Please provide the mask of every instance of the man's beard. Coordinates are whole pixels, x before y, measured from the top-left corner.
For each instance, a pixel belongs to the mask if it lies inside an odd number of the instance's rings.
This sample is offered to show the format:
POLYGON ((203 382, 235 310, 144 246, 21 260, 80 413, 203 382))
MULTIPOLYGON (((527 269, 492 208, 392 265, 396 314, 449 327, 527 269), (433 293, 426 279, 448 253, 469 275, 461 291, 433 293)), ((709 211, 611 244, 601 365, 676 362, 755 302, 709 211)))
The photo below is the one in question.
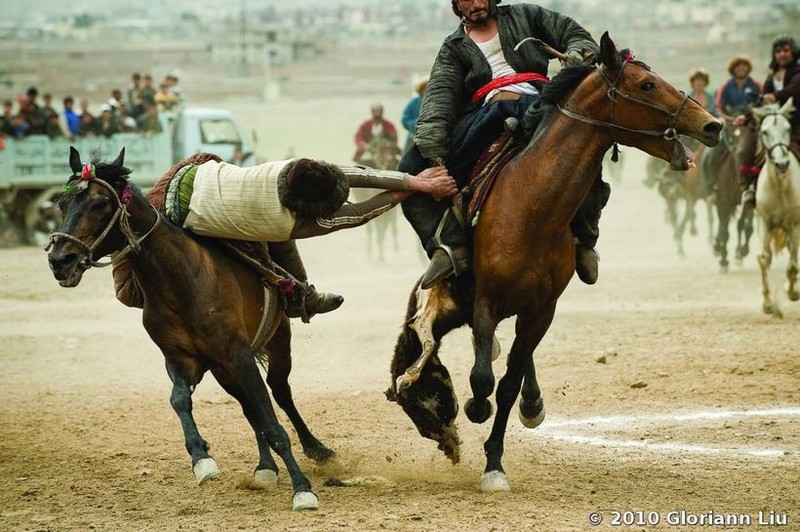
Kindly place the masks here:
POLYGON ((489 9, 485 9, 487 10, 482 10, 469 14, 465 18, 469 24, 481 24, 489 20, 490 16, 489 9))

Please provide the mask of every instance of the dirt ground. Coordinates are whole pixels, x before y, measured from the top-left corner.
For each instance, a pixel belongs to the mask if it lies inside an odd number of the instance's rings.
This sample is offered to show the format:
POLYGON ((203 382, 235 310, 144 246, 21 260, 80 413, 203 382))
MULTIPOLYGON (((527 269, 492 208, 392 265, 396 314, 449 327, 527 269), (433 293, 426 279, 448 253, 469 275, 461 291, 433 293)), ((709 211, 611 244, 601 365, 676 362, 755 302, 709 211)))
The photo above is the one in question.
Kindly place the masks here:
MULTIPOLYGON (((295 326, 293 387, 298 405, 315 434, 338 453, 337 465, 320 468, 293 447, 321 502, 318 512, 291 512, 291 488, 283 470, 276 489, 252 491, 247 483, 258 457, 253 435, 238 406, 208 375, 194 394, 195 417, 224 474, 198 488, 194 481, 179 422, 169 404, 170 385, 159 352, 141 326, 140 311, 125 308, 114 299, 109 270, 92 270, 75 289, 60 289, 49 272, 43 250, 31 248, 0 250, 0 530, 510 530, 581 530, 610 527, 615 512, 637 512, 664 528, 693 529, 691 516, 750 516, 755 529, 759 510, 788 530, 800 530, 800 305, 784 302, 783 321, 761 314, 759 276, 753 256, 721 275, 703 235, 688 239, 686 260, 676 257, 659 196, 641 184, 644 157, 630 149, 602 222, 600 282, 591 288, 574 279, 561 300, 554 323, 535 356, 549 418, 541 428, 524 430, 514 412, 507 432, 504 462, 513 491, 485 495, 478 490, 489 424, 473 426, 461 413, 462 462, 454 467, 430 441, 421 438, 398 406, 385 400, 389 363, 411 285, 424 267, 409 229, 400 221, 397 250, 390 242, 385 263, 368 257, 363 228, 300 243, 316 287, 345 295, 341 310, 295 326), (369 485, 327 487, 326 479, 376 476, 369 485), (593 528, 588 521, 590 512, 601 511, 604 524, 593 528)), ((468 330, 458 330, 444 340, 442 359, 452 374, 461 405, 469 397, 468 378, 472 353, 468 330)), ((506 321, 497 332, 505 351, 512 344, 513 322, 506 321)), ((503 370, 503 356, 494 365, 498 377, 503 370)), ((772 278, 782 279, 782 260, 772 278)))

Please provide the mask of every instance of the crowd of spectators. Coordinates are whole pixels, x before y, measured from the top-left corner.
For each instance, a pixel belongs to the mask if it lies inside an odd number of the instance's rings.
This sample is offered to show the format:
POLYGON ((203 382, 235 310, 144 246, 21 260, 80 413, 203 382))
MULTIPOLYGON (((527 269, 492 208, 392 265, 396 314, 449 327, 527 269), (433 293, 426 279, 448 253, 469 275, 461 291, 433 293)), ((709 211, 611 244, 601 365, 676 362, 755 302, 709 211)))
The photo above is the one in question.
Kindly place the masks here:
POLYGON ((2 102, 2 115, 0 119, 0 136, 18 139, 31 135, 46 135, 51 138, 65 137, 71 139, 79 137, 104 136, 108 137, 116 133, 131 132, 154 134, 162 131, 159 113, 165 111, 178 111, 183 104, 183 94, 175 75, 167 75, 156 90, 151 76, 134 73, 131 78, 132 83, 124 96, 120 89, 113 89, 109 99, 100 105, 96 113, 92 112, 88 98, 82 98, 77 102, 71 94, 63 98, 63 107, 60 113, 53 107, 53 96, 49 93, 43 94, 41 104, 39 100, 39 92, 35 86, 17 96, 16 101, 6 100, 2 102))

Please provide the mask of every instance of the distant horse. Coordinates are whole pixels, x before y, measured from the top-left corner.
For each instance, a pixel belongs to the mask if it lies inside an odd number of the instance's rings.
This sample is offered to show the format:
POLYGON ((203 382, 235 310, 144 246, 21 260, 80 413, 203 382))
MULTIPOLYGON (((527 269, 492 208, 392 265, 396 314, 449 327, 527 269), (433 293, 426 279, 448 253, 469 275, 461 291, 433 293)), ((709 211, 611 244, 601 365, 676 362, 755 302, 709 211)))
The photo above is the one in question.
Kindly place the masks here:
POLYGON ((488 399, 496 385, 490 361, 499 354, 493 333, 501 320, 516 315, 516 336, 506 361, 506 372, 497 386, 497 411, 490 435, 484 446, 487 461, 481 484, 482 491, 495 491, 511 489, 502 466, 503 442, 510 411, 521 392, 520 418, 524 426, 534 428, 544 420, 544 405, 534 369, 533 352, 551 324, 558 299, 574 274, 575 248, 570 222, 599 174, 604 154, 616 141, 669 161, 674 169, 688 169, 690 161, 683 145, 677 139, 678 134, 687 135, 709 145, 717 144, 722 125, 698 104, 664 81, 624 50, 620 54, 606 32, 601 38, 598 62, 563 69, 542 91, 541 101, 550 107, 527 147, 501 171, 485 204, 474 232, 473 275, 465 274, 447 279, 424 291, 415 286, 408 304, 405 324, 399 336, 391 366, 392 384, 386 397, 399 403, 423 436, 433 439, 452 461, 459 461, 460 453, 455 418, 458 408, 449 373, 438 357, 439 342, 446 333, 465 324, 472 325, 476 359, 469 378, 473 396, 463 406, 469 420, 479 424, 490 418, 493 408, 488 399))
MULTIPOLYGON (((384 261, 386 256, 384 250, 388 231, 391 232, 394 250, 398 250, 398 211, 394 209, 366 224, 368 256, 373 256, 373 246, 376 251, 379 260, 384 261)), ((399 163, 399 154, 396 142, 390 138, 378 137, 371 142, 366 151, 366 155, 361 162, 364 166, 382 170, 397 170, 399 163)), ((364 188, 352 188, 351 193, 355 201, 364 201, 382 190, 364 188)))
MULTIPOLYGON (((726 122, 721 144, 703 151, 697 160, 698 169, 703 179, 712 179, 716 184, 717 193, 716 200, 716 209, 718 220, 717 233, 713 246, 714 254, 719 258, 720 270, 726 273, 729 267, 727 244, 730 236, 729 229, 730 221, 736 217, 742 190, 739 184, 739 169, 740 161, 737 156, 738 137, 747 134, 746 126, 734 126, 731 122, 726 122)), ((746 207, 741 210, 737 222, 737 240, 735 256, 738 263, 749 254, 749 241, 753 232, 753 208, 746 207)))
POLYGON ((773 253, 778 253, 784 248, 788 248, 789 264, 786 273, 787 278, 786 291, 790 301, 797 301, 800 297, 797 285, 798 269, 798 244, 800 240, 800 161, 790 149, 791 126, 789 117, 794 110, 791 97, 781 108, 777 103, 753 109, 754 115, 760 120, 759 131, 761 148, 765 156, 765 163, 759 175, 756 193, 756 210, 761 221, 759 228, 762 241, 762 251, 758 256, 762 279, 763 312, 783 317, 777 302, 772 300, 768 279, 768 275, 773 253))
POLYGON ((295 428, 305 454, 321 464, 335 455, 312 435, 294 405, 288 379, 291 368, 291 329, 274 290, 265 286, 257 273, 241 261, 227 254, 216 240, 194 236, 163 219, 128 178, 130 171, 124 167, 124 149, 113 163, 92 162, 82 165, 78 152, 72 147, 69 162, 73 173, 59 202, 64 220, 60 231, 51 235, 50 267, 62 287, 76 287, 87 269, 110 264, 97 261, 110 254, 113 260, 128 256, 144 295, 143 325, 162 352, 173 387, 170 401, 180 420, 198 484, 220 473, 193 418, 191 395, 207 370, 211 372, 222 387, 240 403, 244 414, 255 432, 260 457, 253 476, 257 485, 276 484, 278 468, 270 453, 271 447, 284 461, 293 485, 293 509, 315 509, 319 504, 310 484, 293 457, 288 436, 278 422, 258 365, 268 366, 266 380, 279 406, 285 411, 295 428))
MULTIPOLYGON (((711 205, 706 198, 706 194, 702 180, 696 167, 691 168, 684 172, 672 170, 667 162, 655 157, 649 157, 646 167, 647 180, 646 184, 656 187, 660 195, 664 198, 666 205, 666 220, 673 230, 673 237, 677 252, 680 257, 686 257, 683 240, 687 227, 691 236, 695 236, 697 233, 695 205, 700 200, 705 201, 708 227, 708 241, 713 244, 714 224, 714 218, 711 205), (679 211, 683 204, 682 215, 679 211)), ((700 158, 705 147, 699 144, 693 147, 695 159, 700 158)))

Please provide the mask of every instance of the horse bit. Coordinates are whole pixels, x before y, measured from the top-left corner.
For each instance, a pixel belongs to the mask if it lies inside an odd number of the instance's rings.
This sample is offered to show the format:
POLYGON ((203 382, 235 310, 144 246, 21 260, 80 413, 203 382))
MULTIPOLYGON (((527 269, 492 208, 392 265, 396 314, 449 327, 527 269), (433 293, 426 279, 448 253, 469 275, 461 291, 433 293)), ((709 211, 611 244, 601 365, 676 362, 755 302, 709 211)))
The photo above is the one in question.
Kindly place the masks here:
POLYGON ((91 177, 89 181, 99 184, 111 192, 117 204, 116 211, 102 232, 90 246, 78 238, 68 233, 62 232, 53 232, 50 236, 50 241, 44 251, 48 251, 60 238, 64 238, 81 245, 88 254, 82 263, 87 269, 91 267, 106 267, 125 256, 132 251, 139 252, 141 243, 156 229, 160 222, 160 216, 155 207, 148 203, 156 214, 156 220, 152 227, 142 236, 137 239, 133 233, 128 220, 129 216, 126 205, 120 198, 115 189, 107 182, 96 177, 91 177), (111 254, 111 260, 105 264, 93 259, 93 254, 98 246, 113 228, 117 221, 119 221, 120 229, 129 243, 122 250, 111 254))
POLYGON ((654 104, 631 96, 619 90, 617 86, 621 78, 624 69, 631 61, 624 61, 617 75, 613 81, 608 77, 602 65, 598 64, 594 66, 607 86, 606 96, 612 101, 611 120, 614 116, 614 106, 617 102, 617 96, 635 104, 653 109, 666 114, 669 118, 669 123, 665 131, 632 129, 616 124, 587 117, 569 110, 558 105, 560 112, 573 119, 586 123, 611 129, 617 129, 629 132, 658 137, 662 137, 665 141, 677 140, 677 134, 676 123, 679 115, 689 98, 688 94, 682 91, 683 97, 674 112, 654 104))

